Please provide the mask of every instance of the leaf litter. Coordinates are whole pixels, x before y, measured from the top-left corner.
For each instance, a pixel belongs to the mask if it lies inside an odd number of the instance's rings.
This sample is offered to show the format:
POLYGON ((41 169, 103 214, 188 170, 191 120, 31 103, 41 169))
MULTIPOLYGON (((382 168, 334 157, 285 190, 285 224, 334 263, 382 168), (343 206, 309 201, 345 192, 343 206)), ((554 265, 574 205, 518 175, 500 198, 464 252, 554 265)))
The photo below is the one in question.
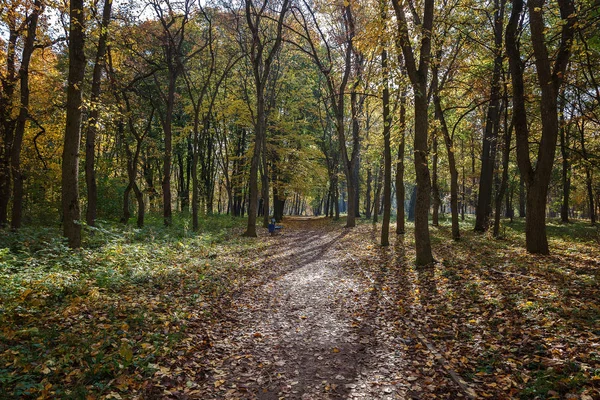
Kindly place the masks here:
POLYGON ((241 246, 226 243, 211 256, 210 263, 182 261, 178 273, 166 280, 108 289, 94 289, 68 297, 49 311, 42 294, 27 288, 19 301, 30 308, 17 308, 3 328, 0 344, 0 375, 3 392, 30 398, 83 397, 88 398, 259 399, 354 399, 557 398, 589 400, 600 398, 600 315, 598 285, 599 260, 593 243, 553 240, 554 256, 534 256, 524 253, 519 235, 500 242, 466 231, 461 242, 450 242, 444 227, 433 230, 436 264, 423 270, 413 267, 413 235, 398 236, 389 248, 378 247, 379 227, 364 223, 351 230, 323 219, 287 219, 283 235, 259 237, 259 245, 243 238, 241 246))

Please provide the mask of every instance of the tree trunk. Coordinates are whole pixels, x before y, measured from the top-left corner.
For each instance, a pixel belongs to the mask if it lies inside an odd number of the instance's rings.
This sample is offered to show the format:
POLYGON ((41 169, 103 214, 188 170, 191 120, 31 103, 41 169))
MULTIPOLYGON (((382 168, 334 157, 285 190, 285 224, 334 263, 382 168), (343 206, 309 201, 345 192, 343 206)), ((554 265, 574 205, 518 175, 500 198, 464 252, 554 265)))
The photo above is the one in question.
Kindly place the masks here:
MULTIPOLYGON (((282 33, 284 18, 288 10, 289 0, 284 0, 277 18, 276 36, 268 39, 274 41, 270 49, 266 49, 261 34, 260 24, 264 17, 264 6, 257 15, 251 0, 245 0, 245 13, 246 21, 252 35, 252 49, 249 55, 252 66, 256 95, 255 145, 251 162, 249 185, 249 192, 248 221, 247 228, 243 235, 249 237, 256 237, 256 215, 258 199, 258 172, 261 151, 266 147, 266 126, 267 122, 265 90, 270 74, 272 64, 281 47, 282 39, 282 33)), ((268 182, 267 170, 265 174, 268 182)))
POLYGON ((417 188, 415 212, 415 233, 416 263, 418 267, 432 264, 434 260, 432 254, 428 220, 431 188, 429 170, 427 158, 428 132, 428 109, 427 86, 430 60, 431 56, 431 33, 433 26, 434 0, 425 0, 423 7, 423 16, 421 28, 426 33, 422 35, 419 51, 419 63, 417 67, 414 52, 409 39, 407 19, 404 10, 404 5, 397 0, 392 0, 397 19, 398 36, 397 47, 401 48, 407 72, 413 87, 414 95, 414 162, 417 188))
POLYGON ((483 148, 481 158, 482 164, 479 183, 478 200, 476 211, 476 220, 474 230, 479 232, 483 232, 488 229, 491 211, 492 189, 497 143, 497 128, 500 123, 500 81, 502 69, 503 57, 503 26, 505 3, 506 0, 494 0, 494 52, 495 54, 491 85, 490 100, 487 112, 486 123, 483 140, 483 148))
POLYGON ((382 185, 383 166, 384 165, 380 164, 375 178, 375 191, 374 195, 373 204, 372 223, 378 223, 378 217, 380 213, 380 201, 382 185))
POLYGON ((63 232, 71 248, 79 248, 81 244, 81 233, 78 176, 79 178, 79 150, 81 137, 82 107, 82 90, 85 67, 84 39, 85 23, 83 0, 70 0, 69 64, 67 96, 66 123, 62 161, 62 198, 63 232))
POLYGON ((529 137, 525 99, 525 90, 522 61, 518 44, 518 28, 523 10, 523 0, 514 0, 512 12, 506 32, 506 44, 513 86, 513 119, 516 136, 518 165, 527 187, 526 250, 531 253, 549 254, 545 223, 545 212, 548 188, 553 167, 558 131, 558 109, 557 98, 568 63, 575 24, 577 20, 573 0, 559 0, 560 12, 563 20, 561 37, 555 62, 551 63, 546 45, 545 32, 546 28, 543 18, 543 0, 528 0, 531 39, 535 61, 536 72, 541 93, 540 105, 542 133, 537 155, 537 161, 534 169, 530 158, 529 137))
POLYGON ((429 265, 434 261, 431 248, 428 219, 430 204, 430 195, 431 191, 429 170, 427 160, 427 143, 428 123, 426 90, 423 86, 415 97, 415 122, 414 145, 414 164, 416 175, 416 182, 415 227, 416 263, 419 266, 429 265))
POLYGON ((369 166, 367 172, 366 192, 365 197, 365 218, 370 220, 371 216, 371 204, 372 188, 372 184, 373 178, 371 166, 369 166))
POLYGON ((546 232, 546 225, 545 221, 546 215, 547 191, 547 184, 536 182, 528 187, 526 202, 527 211, 526 226, 526 248, 528 252, 536 254, 549 254, 549 250, 546 232))
POLYGON ((269 187, 269 182, 268 175, 269 171, 267 159, 267 155, 266 138, 263 140, 262 157, 263 170, 262 181, 263 207, 263 227, 267 229, 270 222, 270 216, 269 187))
POLYGON ((126 225, 131 217, 131 214, 129 204, 130 198, 130 194, 133 188, 132 185, 131 181, 130 181, 124 192, 123 197, 123 215, 120 222, 126 225))
POLYGON ((144 226, 145 212, 145 206, 144 202, 143 193, 139 188, 137 184, 134 181, 133 186, 133 188, 135 195, 138 207, 137 214, 137 219, 136 223, 138 228, 142 228, 144 226))
POLYGON ((12 116, 13 97, 16 84, 16 52, 17 42, 19 38, 18 30, 16 26, 12 26, 9 30, 8 39, 6 43, 6 72, 2 72, 3 76, 0 97, 0 125, 1 133, 0 138, 2 147, 0 149, 0 227, 5 227, 8 223, 8 208, 11 192, 11 157, 14 134, 15 122, 12 116))
POLYGON ((337 176, 334 181, 334 197, 332 203, 333 203, 334 215, 334 221, 335 221, 339 220, 340 216, 340 208, 339 199, 340 195, 339 194, 339 186, 337 176))
POLYGON ((560 146, 562 158, 562 195, 561 216, 561 220, 564 224, 569 222, 569 208, 570 186, 570 167, 568 149, 567 127, 565 125, 564 110, 564 101, 561 101, 560 128, 560 146))
POLYGON ((439 219, 440 197, 438 183, 438 176, 437 172, 438 154, 437 129, 434 129, 433 133, 432 156, 432 226, 439 226, 439 219))
POLYGON ((519 179, 519 217, 522 218, 526 218, 526 209, 525 204, 526 194, 525 181, 522 174, 520 174, 519 179))
POLYGON ((105 0, 104 5, 98 44, 93 72, 90 99, 90 109, 86 134, 85 171, 87 194, 86 224, 94 227, 97 215, 97 186, 95 172, 95 147, 98 121, 99 111, 99 101, 101 89, 101 80, 104 67, 109 23, 111 14, 112 0, 105 0))
POLYGON ((33 54, 39 15, 43 12, 43 6, 39 0, 35 0, 34 6, 27 29, 27 35, 23 47, 21 63, 19 72, 20 78, 20 109, 15 128, 14 136, 11 151, 11 167, 13 179, 13 203, 11 219, 11 228, 15 230, 20 228, 22 223, 23 196, 24 194, 23 190, 24 178, 21 168, 21 152, 26 122, 29 115, 29 101, 30 97, 29 80, 29 67, 32 54, 33 54))
MULTIPOLYGON (((165 139, 165 146, 163 158, 163 178, 162 182, 163 200, 163 217, 165 226, 172 226, 171 186, 172 145, 172 123, 175 98, 176 80, 177 76, 174 70, 169 72, 169 81, 166 116, 163 128, 165 139)), ((169 69, 177 68, 175 66, 169 69)))
MULTIPOLYGON (((194 232, 199 231, 199 202, 200 194, 198 173, 199 155, 199 123, 198 118, 195 118, 193 130, 193 142, 192 167, 191 171, 192 179, 192 227, 194 232)), ((229 205, 231 203, 231 190, 228 190, 229 205)))
POLYGON ((591 168, 587 163, 589 163, 589 158, 585 144, 585 120, 582 120, 579 128, 581 148, 582 155, 586 165, 584 165, 585 174, 586 180, 585 178, 590 213, 589 216, 591 225, 595 225, 596 221, 596 216, 594 200, 593 186, 591 168))
MULTIPOLYGON (((504 132, 503 155, 502 165, 503 169, 500 187, 496 196, 496 208, 494 218, 493 236, 497 239, 500 235, 500 228, 501 208, 502 200, 507 191, 508 181, 508 173, 510 158, 510 148, 512 137, 512 133, 513 125, 508 123, 508 95, 506 82, 505 82, 504 105, 505 109, 504 126, 504 132)), ((508 201, 506 203, 507 212, 509 209, 510 205, 508 201)), ((508 196, 506 196, 507 200, 508 196)))
POLYGON ((436 118, 440 121, 441 129, 443 134, 448 157, 448 161, 451 180, 451 213, 452 237, 455 241, 460 239, 459 219, 458 198, 458 170, 456 166, 454 151, 453 141, 447 126, 444 113, 441 107, 441 102, 437 93, 434 93, 434 102, 436 118))
MULTIPOLYGON (((260 151, 262 146, 263 134, 262 128, 263 126, 262 121, 257 123, 256 128, 253 154, 251 159, 251 163, 249 181, 249 190, 248 219, 246 231, 244 232, 243 236, 250 237, 257 237, 256 224, 258 200, 258 170, 260 159, 260 151)), ((259 117, 264 116, 264 99, 262 100, 257 100, 257 114, 259 117)), ((259 95, 259 99, 263 97, 259 95)))
MULTIPOLYGON (((390 133, 391 127, 390 104, 390 99, 388 77, 387 51, 384 47, 381 54, 382 59, 381 61, 384 78, 384 86, 382 96, 383 116, 384 128, 383 126, 384 149, 384 173, 383 196, 383 212, 381 236, 381 246, 389 246, 389 228, 391 213, 391 163, 391 152, 390 133)), ((383 21, 387 20, 385 11, 383 15, 383 21)))
POLYGON ((396 181, 395 179, 396 187, 397 211, 397 215, 396 234, 405 234, 405 215, 404 202, 405 198, 404 175, 404 164, 406 120, 406 95, 403 93, 400 100, 400 115, 399 119, 400 141, 397 160, 396 181))

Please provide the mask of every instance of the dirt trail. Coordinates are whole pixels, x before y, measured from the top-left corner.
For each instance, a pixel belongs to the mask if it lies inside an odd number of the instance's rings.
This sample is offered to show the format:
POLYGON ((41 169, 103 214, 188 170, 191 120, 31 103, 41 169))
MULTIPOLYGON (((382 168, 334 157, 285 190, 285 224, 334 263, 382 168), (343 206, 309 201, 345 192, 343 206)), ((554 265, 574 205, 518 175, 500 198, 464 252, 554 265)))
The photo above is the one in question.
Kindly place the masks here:
MULTIPOLYGON (((351 241, 345 241, 348 230, 331 230, 318 220, 286 220, 284 232, 273 240, 273 244, 265 254, 258 255, 264 264, 254 286, 237 294, 232 301, 227 320, 222 321, 220 330, 211 340, 211 346, 202 357, 206 366, 206 378, 202 385, 203 398, 222 399, 359 399, 439 398, 439 394, 427 396, 418 385, 417 378, 406 371, 413 361, 406 350, 413 340, 410 335, 399 331, 397 325, 387 321, 379 311, 381 300, 371 281, 357 274, 351 241)), ((447 393, 448 398, 456 398, 460 393, 447 393)))

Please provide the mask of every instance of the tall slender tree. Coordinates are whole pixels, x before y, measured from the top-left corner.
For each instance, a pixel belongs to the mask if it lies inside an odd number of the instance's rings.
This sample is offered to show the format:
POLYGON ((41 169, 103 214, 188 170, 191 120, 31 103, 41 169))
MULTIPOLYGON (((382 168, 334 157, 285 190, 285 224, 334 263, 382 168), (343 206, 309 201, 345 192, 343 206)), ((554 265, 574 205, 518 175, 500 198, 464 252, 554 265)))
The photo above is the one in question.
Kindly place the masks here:
POLYGON ((391 166, 392 162, 390 133, 391 129, 390 100, 388 60, 386 33, 387 17, 387 2, 381 0, 380 5, 380 10, 384 41, 383 39, 381 54, 381 65, 383 77, 382 104, 384 151, 384 166, 383 201, 383 215, 381 237, 381 246, 389 246, 389 228, 391 212, 391 196, 392 176, 391 166))
POLYGON ((494 16, 493 21, 494 43, 493 52, 494 57, 493 70, 491 79, 490 100, 488 105, 481 158, 481 166, 476 214, 476 220, 474 230, 482 232, 487 230, 491 213, 491 206, 493 183, 493 176, 495 163, 497 144, 497 133, 501 117, 500 108, 500 88, 503 59, 503 29, 504 13, 506 0, 494 0, 494 16))
POLYGON ((99 101, 101 90, 101 83, 102 73, 105 68, 106 60, 106 53, 108 38, 108 26, 111 18, 112 0, 104 0, 103 12, 101 22, 99 27, 100 31, 92 78, 89 115, 88 120, 88 124, 86 132, 85 173, 87 192, 86 224, 94 227, 97 216, 97 206, 98 196, 95 169, 96 139, 98 126, 99 108, 100 108, 99 101))
POLYGON ((416 192, 415 221, 415 231, 416 265, 423 266, 430 264, 434 261, 432 253, 428 222, 431 189, 429 168, 427 159, 428 131, 429 124, 428 117, 428 98, 427 93, 429 66, 431 58, 431 39, 434 11, 434 0, 424 0, 422 21, 414 12, 414 23, 420 26, 421 37, 419 49, 419 58, 418 65, 415 56, 415 52, 410 40, 409 28, 404 8, 405 4, 399 0, 392 0, 393 7, 396 15, 398 35, 397 40, 398 46, 402 51, 404 58, 406 70, 411 82, 414 94, 414 161, 417 187, 416 192))
POLYGON ((353 67, 353 57, 354 53, 353 44, 356 32, 351 1, 344 2, 340 24, 343 28, 343 32, 332 35, 322 29, 319 18, 307 1, 303 1, 304 8, 294 10, 293 16, 301 29, 295 31, 302 43, 291 42, 301 51, 310 57, 319 69, 325 79, 325 86, 327 90, 330 108, 334 118, 339 149, 340 160, 346 180, 348 202, 346 222, 346 227, 354 227, 356 223, 356 192, 357 188, 355 176, 356 166, 359 161, 359 143, 358 130, 354 128, 352 138, 347 138, 346 129, 346 92, 353 67), (343 62, 341 68, 337 67, 334 52, 337 48, 340 52, 340 58, 343 62), (337 44, 331 43, 336 40, 344 45, 339 48, 337 44), (352 142, 349 150, 346 142, 352 142))
POLYGON ((21 155, 26 123, 29 118, 30 96, 29 69, 32 56, 35 49, 38 20, 44 9, 44 5, 40 0, 36 0, 33 5, 33 10, 26 20, 28 20, 26 34, 22 52, 21 63, 19 70, 20 88, 20 103, 11 150, 11 170, 13 181, 13 203, 11 217, 11 228, 14 230, 20 228, 22 223, 23 199, 24 195, 23 187, 24 183, 24 177, 21 166, 21 155))
POLYGON ((289 0, 283 0, 281 7, 276 13, 276 25, 274 34, 264 28, 274 12, 266 7, 271 4, 267 0, 263 0, 257 4, 252 0, 245 0, 245 18, 251 37, 247 51, 251 62, 256 94, 256 100, 254 122, 255 133, 254 148, 251 162, 249 184, 248 223, 244 236, 257 237, 256 226, 258 199, 258 173, 261 151, 266 140, 267 119, 266 104, 266 88, 274 60, 281 47, 284 21, 289 8, 289 0))
POLYGON ((167 86, 166 93, 156 73, 153 75, 164 109, 155 103, 164 133, 163 178, 162 182, 163 202, 163 217, 165 226, 170 226, 172 222, 171 177, 173 144, 173 125, 176 97, 177 82, 183 71, 185 59, 184 54, 184 47, 186 36, 186 30, 190 19, 190 15, 193 2, 189 0, 185 0, 181 3, 176 3, 171 0, 150 0, 150 5, 154 11, 162 30, 160 39, 162 44, 166 71, 167 86))
POLYGON ((66 122, 62 160, 62 202, 63 232, 68 241, 69 247, 76 248, 81 247, 81 232, 79 194, 79 150, 81 138, 82 108, 82 90, 86 59, 84 51, 85 25, 84 0, 70 0, 69 51, 69 65, 67 95, 66 122))

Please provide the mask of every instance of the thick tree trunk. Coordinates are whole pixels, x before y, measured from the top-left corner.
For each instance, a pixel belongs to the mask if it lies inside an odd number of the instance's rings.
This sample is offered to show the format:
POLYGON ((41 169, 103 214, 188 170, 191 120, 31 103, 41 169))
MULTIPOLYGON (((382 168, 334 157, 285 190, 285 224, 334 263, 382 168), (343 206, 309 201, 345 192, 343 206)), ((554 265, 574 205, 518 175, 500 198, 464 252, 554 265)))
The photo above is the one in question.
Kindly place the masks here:
POLYGON ((422 266, 430 264, 434 261, 431 248, 428 219, 430 204, 430 196, 431 190, 429 169, 427 159, 428 111, 425 86, 415 95, 415 123, 414 146, 414 164, 416 175, 416 182, 415 227, 416 264, 422 266))
POLYGON ((62 161, 62 198, 63 232, 71 248, 79 248, 81 244, 81 233, 78 176, 79 178, 79 151, 81 136, 82 106, 82 90, 85 67, 84 39, 85 21, 83 0, 70 0, 69 66, 67 96, 66 125, 62 161))
POLYGON ((560 12, 563 21, 561 38, 555 62, 551 65, 545 38, 545 25, 542 12, 543 0, 528 0, 531 39, 541 96, 540 106, 542 133, 537 155, 537 161, 534 169, 530 158, 529 137, 525 99, 525 89, 522 62, 518 44, 518 28, 523 10, 523 0, 514 0, 512 12, 506 32, 506 44, 513 87, 513 119, 516 136, 518 165, 527 187, 526 250, 531 253, 549 254, 545 223, 545 212, 548 188, 553 167, 558 131, 558 109, 557 98, 568 63, 575 24, 577 20, 573 0, 559 0, 560 12))
POLYGON ((546 232, 546 224, 545 220, 546 216, 547 191, 548 189, 546 184, 537 182, 527 188, 527 199, 526 238, 526 247, 528 252, 538 254, 549 254, 549 250, 546 232))

